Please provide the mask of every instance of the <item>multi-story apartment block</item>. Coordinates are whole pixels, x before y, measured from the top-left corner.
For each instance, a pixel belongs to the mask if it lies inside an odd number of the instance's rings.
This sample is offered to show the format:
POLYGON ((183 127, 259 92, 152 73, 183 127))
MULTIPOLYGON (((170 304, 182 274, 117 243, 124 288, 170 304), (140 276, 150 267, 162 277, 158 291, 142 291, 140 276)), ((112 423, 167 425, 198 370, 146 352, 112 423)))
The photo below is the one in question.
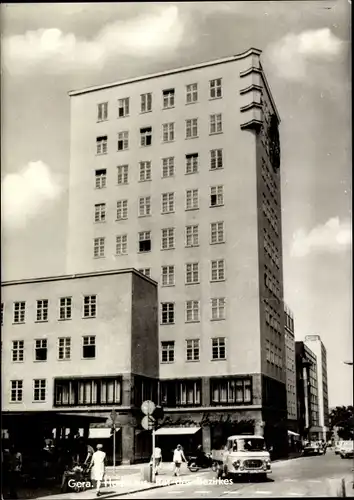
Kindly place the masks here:
POLYGON ((149 433, 138 432, 140 404, 146 399, 156 399, 159 373, 158 350, 157 283, 134 270, 127 270, 109 271, 5 282, 2 283, 3 318, 2 337, 2 410, 3 426, 20 445, 22 450, 33 445, 32 451, 42 445, 45 434, 52 436, 53 426, 57 437, 76 421, 86 430, 85 438, 103 440, 108 455, 112 458, 112 440, 110 436, 109 417, 113 407, 117 411, 119 422, 117 436, 117 459, 128 462, 139 459, 151 452, 149 433), (98 426, 90 430, 85 424, 85 420, 98 426))
POLYGON ((308 439, 320 439, 319 415, 318 392, 317 365, 317 360, 316 356, 303 341, 296 341, 295 345, 296 355, 297 400, 297 413, 299 429, 301 436, 308 439))
POLYGON ((328 395, 327 366, 327 354, 326 349, 319 335, 307 335, 305 338, 305 343, 317 357, 317 369, 318 391, 319 421, 319 427, 322 429, 320 438, 326 440, 329 429, 329 418, 328 395))
POLYGON ((284 305, 285 329, 285 340, 286 362, 286 380, 287 402, 287 408, 289 429, 293 431, 297 430, 297 408, 296 385, 296 362, 295 347, 294 324, 294 320, 293 313, 285 303, 284 305))
POLYGON ((286 420, 286 391, 283 294, 279 132, 279 116, 260 62, 260 50, 251 49, 242 54, 196 65, 71 92, 71 148, 67 264, 67 273, 134 267, 159 282, 159 351, 162 402, 173 419, 181 423, 193 415, 193 421, 200 422, 205 411, 214 424, 203 427, 204 445, 206 449, 217 444, 220 432, 217 423, 224 417, 239 422, 252 419, 257 432, 263 432, 277 450, 281 426, 286 420))

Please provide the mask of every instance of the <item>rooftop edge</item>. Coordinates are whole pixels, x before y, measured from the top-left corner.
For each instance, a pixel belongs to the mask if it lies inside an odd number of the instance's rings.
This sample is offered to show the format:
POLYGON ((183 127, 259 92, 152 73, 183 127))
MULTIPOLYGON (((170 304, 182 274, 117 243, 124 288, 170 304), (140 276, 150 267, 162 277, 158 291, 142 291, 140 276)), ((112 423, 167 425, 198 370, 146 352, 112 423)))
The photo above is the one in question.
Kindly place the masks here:
POLYGON ((5 281, 1 282, 1 287, 7 286, 46 282, 86 278, 104 276, 123 274, 131 273, 143 278, 153 284, 157 285, 156 281, 144 275, 134 268, 126 268, 122 269, 117 269, 84 273, 71 274, 52 276, 32 278, 16 280, 5 281))
POLYGON ((262 51, 256 48, 251 48, 240 54, 217 59, 196 64, 173 69, 132 78, 125 80, 118 81, 107 84, 99 85, 76 90, 72 90, 68 92, 69 97, 87 93, 110 88, 144 80, 160 77, 201 68, 238 60, 245 58, 253 54, 257 55, 261 55, 262 51))

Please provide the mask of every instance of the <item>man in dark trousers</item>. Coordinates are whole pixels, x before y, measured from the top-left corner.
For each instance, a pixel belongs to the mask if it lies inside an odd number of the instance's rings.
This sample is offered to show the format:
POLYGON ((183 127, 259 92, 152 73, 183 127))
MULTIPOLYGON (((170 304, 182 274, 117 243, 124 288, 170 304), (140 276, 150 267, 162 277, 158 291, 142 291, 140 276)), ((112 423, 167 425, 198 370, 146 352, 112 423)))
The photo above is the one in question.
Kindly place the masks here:
POLYGON ((12 445, 8 448, 2 451, 2 464, 3 486, 3 499, 17 499, 18 497, 16 488, 17 482, 17 478, 18 474, 16 470, 16 458, 15 447, 12 445))

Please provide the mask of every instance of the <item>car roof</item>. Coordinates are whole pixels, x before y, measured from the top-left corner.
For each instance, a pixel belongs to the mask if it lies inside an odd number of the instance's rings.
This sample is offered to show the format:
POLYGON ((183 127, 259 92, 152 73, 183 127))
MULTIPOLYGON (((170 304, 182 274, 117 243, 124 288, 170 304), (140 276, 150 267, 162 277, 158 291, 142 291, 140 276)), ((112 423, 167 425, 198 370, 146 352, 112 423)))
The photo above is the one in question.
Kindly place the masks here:
POLYGON ((257 439, 264 439, 263 436, 251 435, 233 435, 228 437, 229 440, 236 439, 250 439, 248 438, 257 439))

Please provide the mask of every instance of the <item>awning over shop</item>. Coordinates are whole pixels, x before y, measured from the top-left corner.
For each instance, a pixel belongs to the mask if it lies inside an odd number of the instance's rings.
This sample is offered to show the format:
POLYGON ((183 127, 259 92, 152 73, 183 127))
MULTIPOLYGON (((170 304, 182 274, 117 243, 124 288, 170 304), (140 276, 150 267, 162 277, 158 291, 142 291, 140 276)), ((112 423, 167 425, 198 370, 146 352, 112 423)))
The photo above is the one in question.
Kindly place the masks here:
POLYGON ((202 428, 198 427, 164 427, 166 428, 161 428, 156 431, 154 435, 192 435, 199 431, 202 428))
MULTIPOLYGON (((91 439, 106 439, 111 437, 111 428, 90 428, 89 430, 89 434, 88 438, 91 439)), ((120 430, 119 428, 116 428, 116 432, 120 430)))
POLYGON ((288 430, 288 435, 295 436, 299 436, 301 435, 290 430, 288 430))

